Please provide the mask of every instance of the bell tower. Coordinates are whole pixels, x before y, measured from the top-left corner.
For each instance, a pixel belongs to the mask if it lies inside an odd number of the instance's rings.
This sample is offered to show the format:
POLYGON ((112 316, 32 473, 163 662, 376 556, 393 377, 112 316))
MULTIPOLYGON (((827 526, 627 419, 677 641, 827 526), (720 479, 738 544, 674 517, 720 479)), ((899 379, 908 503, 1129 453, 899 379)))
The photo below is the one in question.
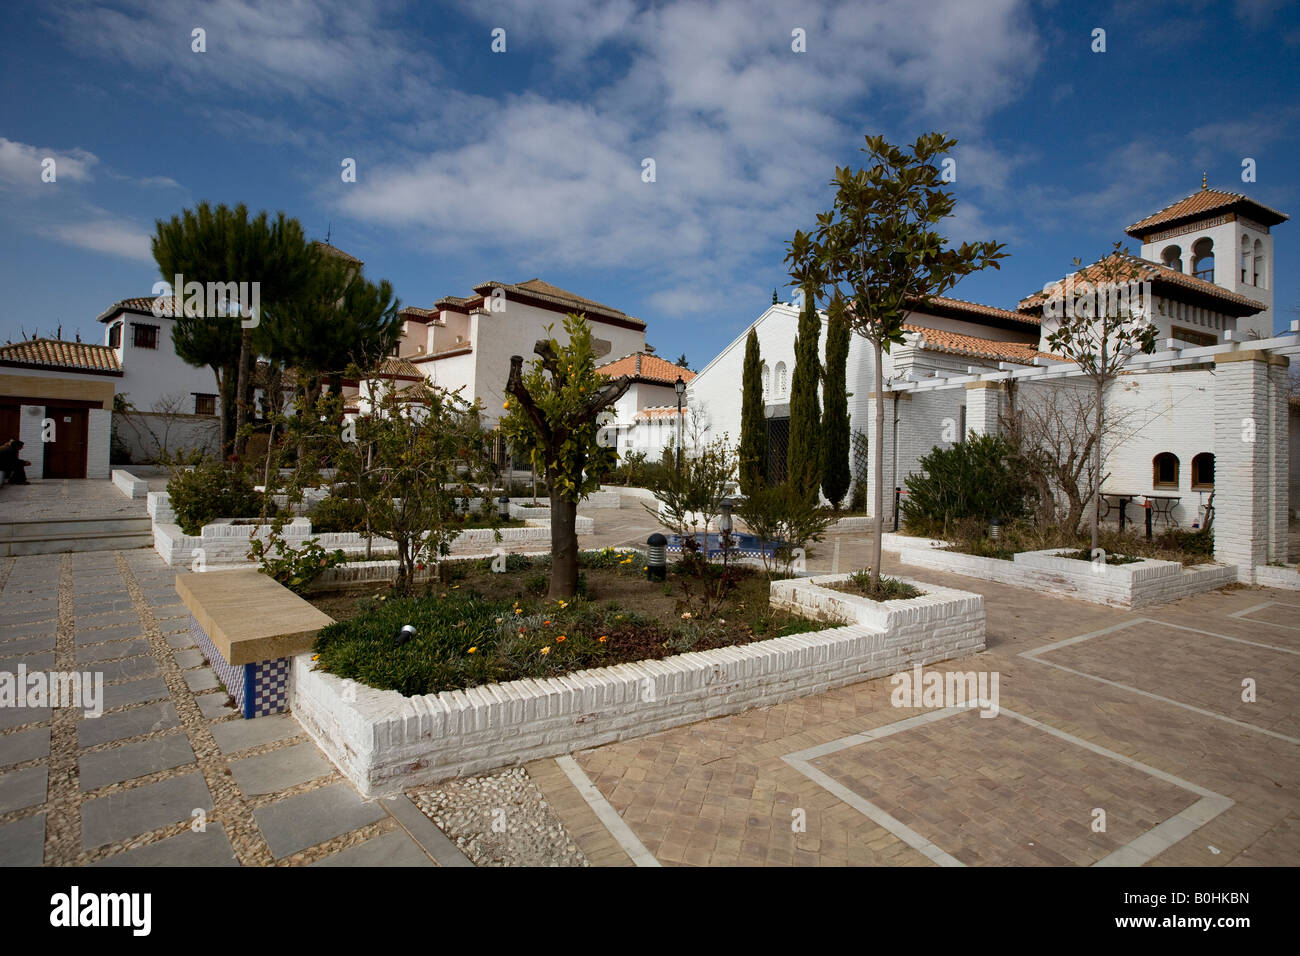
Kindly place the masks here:
POLYGON ((1238 319, 1237 331, 1266 338, 1273 334, 1274 277, 1272 228, 1288 220, 1289 216, 1240 194, 1210 188, 1203 173, 1201 189, 1127 228, 1126 233, 1142 242, 1141 257, 1204 280, 1265 305, 1264 311, 1238 319))

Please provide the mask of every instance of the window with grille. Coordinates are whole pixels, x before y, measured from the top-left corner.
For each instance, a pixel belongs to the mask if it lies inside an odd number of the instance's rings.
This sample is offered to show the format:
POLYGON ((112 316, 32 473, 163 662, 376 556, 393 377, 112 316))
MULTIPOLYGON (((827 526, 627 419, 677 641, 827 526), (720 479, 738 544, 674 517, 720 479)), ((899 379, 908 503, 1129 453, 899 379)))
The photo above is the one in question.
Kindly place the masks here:
POLYGON ((123 323, 119 322, 112 325, 109 330, 108 346, 114 348, 119 348, 121 344, 122 330, 123 323))
POLYGON ((202 415, 211 416, 216 414, 216 394, 199 394, 195 393, 195 415, 202 415))

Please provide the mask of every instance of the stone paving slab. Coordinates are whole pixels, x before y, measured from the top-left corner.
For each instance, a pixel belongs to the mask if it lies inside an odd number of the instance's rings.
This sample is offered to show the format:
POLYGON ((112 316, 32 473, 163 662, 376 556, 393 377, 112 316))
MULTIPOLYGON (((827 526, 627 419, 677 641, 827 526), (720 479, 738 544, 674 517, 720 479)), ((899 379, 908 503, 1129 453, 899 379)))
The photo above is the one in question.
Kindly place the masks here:
POLYGON ((177 835, 100 860, 94 865, 101 867, 185 866, 206 867, 239 865, 224 828, 220 822, 209 822, 203 832, 187 830, 177 835))
POLYGON ((302 727, 289 714, 279 714, 248 720, 225 721, 211 725, 211 732, 218 746, 224 754, 230 754, 297 736, 303 735, 302 727))
POLYGON ((28 672, 37 671, 48 671, 53 669, 55 661, 55 655, 53 651, 49 652, 19 655, 14 657, 0 657, 0 670, 16 674, 19 664, 23 665, 28 672))
POLYGON ((53 651, 55 643, 55 635, 51 632, 49 635, 27 636, 0 644, 0 654, 7 656, 15 656, 30 653, 53 651))
MULTIPOLYGON (((302 743, 272 751, 268 753, 232 761, 230 765, 231 773, 244 794, 254 796, 285 790, 333 772, 332 766, 312 741, 302 743)), ((263 717, 244 723, 257 723, 263 717)))
POLYGON ((94 672, 102 673, 105 682, 125 681, 147 676, 154 676, 160 674, 160 668, 157 662, 150 657, 136 657, 120 660, 113 660, 105 662, 100 662, 89 666, 94 672))
POLYGON ((275 858, 279 859, 384 818, 386 814, 377 803, 364 801, 347 783, 338 783, 292 797, 255 811, 254 816, 275 858))
POLYGON ((146 734, 179 726, 180 722, 175 706, 169 701, 160 701, 92 719, 83 719, 77 723, 78 747, 86 748, 112 741, 146 734))
POLYGON ((401 829, 383 834, 368 841, 317 861, 310 865, 316 867, 430 867, 436 865, 422 849, 401 829))
POLYGON ((184 678, 191 691, 198 693, 219 688, 221 684, 212 668, 205 667, 200 669, 184 671, 184 678))
POLYGON ((196 648, 176 651, 173 655, 178 667, 185 669, 195 668, 206 664, 206 659, 201 651, 196 648))
POLYGON ((187 623, 183 628, 175 631, 167 631, 164 627, 164 631, 167 635, 167 644, 173 648, 178 649, 192 648, 197 646, 195 640, 192 636, 187 623))
POLYGON ((156 700, 168 696, 167 686, 162 678, 152 677, 104 687, 103 706, 105 710, 113 710, 124 706, 156 700))
POLYGON ((92 630, 77 630, 75 636, 75 645, 81 645, 94 644, 140 638, 143 629, 138 623, 120 625, 92 630))
POLYGON ((24 626, 7 630, 0 629, 0 649, 10 650, 6 645, 23 642, 46 642, 52 648, 55 637, 55 626, 52 622, 49 626, 35 627, 24 626))
POLYGON ((13 822, 0 825, 0 867, 41 866, 44 856, 45 814, 41 813, 13 822))
POLYGON ((132 838, 167 825, 189 820, 193 809, 212 810, 212 798, 202 775, 196 771, 184 775, 87 801, 82 806, 82 843, 88 849, 132 838))
POLYGON ((52 712, 50 708, 32 708, 2 707, 0 711, 0 730, 4 730, 14 727, 30 724, 42 723, 50 720, 52 712))
POLYGON ((45 727, 26 730, 0 736, 0 766, 16 764, 47 756, 50 748, 50 729, 45 727))
POLYGON ((211 720, 227 717, 238 712, 231 699, 230 695, 224 692, 197 695, 195 699, 203 716, 211 720))
POLYGON ((83 664, 116 659, 142 656, 152 653, 149 643, 144 637, 132 640, 98 644, 86 645, 76 648, 75 661, 79 664, 83 664))
POLYGON ((195 762, 195 757, 186 736, 181 732, 147 740, 124 744, 114 748, 83 755, 79 763, 79 786, 82 791, 88 791, 162 770, 167 770, 195 762))
POLYGON ((48 772, 44 766, 36 766, 0 774, 0 814, 31 807, 43 803, 46 798, 48 772))

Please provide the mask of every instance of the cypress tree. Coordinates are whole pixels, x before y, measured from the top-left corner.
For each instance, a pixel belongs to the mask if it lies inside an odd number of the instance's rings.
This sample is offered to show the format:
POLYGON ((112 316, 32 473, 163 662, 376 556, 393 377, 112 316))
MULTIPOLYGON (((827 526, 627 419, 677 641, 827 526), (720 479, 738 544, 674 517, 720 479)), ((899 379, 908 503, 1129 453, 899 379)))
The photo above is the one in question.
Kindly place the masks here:
POLYGON ((805 288, 804 308, 800 316, 795 347, 795 365, 791 381, 790 400, 790 437, 787 459, 787 476, 792 487, 802 492, 811 500, 816 501, 821 482, 820 415, 818 388, 821 376, 819 353, 820 321, 812 288, 805 288))
POLYGON ((822 492, 837 510, 848 489, 850 482, 849 454, 851 437, 847 397, 847 362, 850 344, 851 328, 840 299, 832 302, 828 311, 827 336, 823 390, 823 417, 822 448, 824 459, 822 465, 822 492))
POLYGON ((772 305, 778 304, 778 294, 776 289, 774 289, 772 295, 772 305))
POLYGON ((767 480, 768 453, 767 432, 761 376, 761 357, 756 329, 751 328, 747 338, 743 370, 741 431, 739 453, 739 476, 742 492, 747 496, 754 494, 767 480))

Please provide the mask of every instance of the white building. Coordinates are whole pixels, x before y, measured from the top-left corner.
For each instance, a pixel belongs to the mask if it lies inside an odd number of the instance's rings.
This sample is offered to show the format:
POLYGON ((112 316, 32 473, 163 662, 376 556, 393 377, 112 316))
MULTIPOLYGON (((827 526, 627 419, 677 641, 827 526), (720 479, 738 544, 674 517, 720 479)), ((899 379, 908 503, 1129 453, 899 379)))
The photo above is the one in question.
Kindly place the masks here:
MULTIPOLYGON (((1001 384, 987 374, 1053 364, 1048 338, 1056 326, 1043 312, 1050 293, 1069 281, 1097 280, 1105 270, 1098 262, 1023 299, 1014 311, 941 297, 907 317, 904 342, 883 357, 885 519, 894 517, 894 491, 935 446, 949 446, 969 433, 995 431, 1011 397, 1029 403, 1049 385, 1040 378, 1001 384), (934 387, 955 376, 965 388, 934 387)), ((1205 188, 1129 228, 1130 234, 1143 239, 1143 257, 1127 256, 1119 263, 1144 292, 1142 308, 1156 327, 1161 349, 1205 348, 1272 336, 1272 227, 1288 217, 1239 195, 1205 188)), ((1173 523, 1195 524, 1215 483, 1215 415, 1223 411, 1216 390, 1216 360, 1188 358, 1151 371, 1137 364, 1110 388, 1109 407, 1128 424, 1108 450, 1106 490, 1159 499, 1173 523)), ((793 373, 798 314, 793 305, 772 305, 754 323, 763 360, 763 380, 770 449, 769 474, 782 477, 789 429, 789 384, 793 373)), ((691 407, 705 409, 714 432, 739 437, 746 328, 687 387, 691 407)), ((875 414, 874 359, 869 341, 856 335, 851 339, 847 382, 851 428, 872 434, 875 414)), ((1285 443, 1288 429, 1270 423, 1264 433, 1285 443)), ((871 469, 867 469, 868 503, 873 500, 871 469)), ((819 349, 824 361, 825 315, 819 349)), ((1290 507, 1300 506, 1294 490, 1290 507)))
POLYGON ((500 418, 512 355, 522 355, 527 362, 536 357, 532 349, 537 340, 550 337, 566 343, 563 321, 568 312, 584 313, 591 326, 597 355, 624 355, 645 350, 645 322, 614 308, 585 298, 535 278, 516 284, 492 281, 475 285, 473 297, 442 297, 428 310, 412 308, 403 309, 404 333, 396 355, 418 367, 433 384, 448 390, 458 390, 467 401, 480 400, 484 407, 484 423, 489 426, 500 418))
MULTIPOLYGON (((657 459, 665 447, 675 441, 678 413, 677 380, 681 380, 684 386, 689 385, 696 373, 658 357, 650 351, 639 351, 598 367, 597 371, 610 378, 630 376, 631 386, 616 403, 605 421, 600 437, 601 443, 617 449, 621 456, 635 451, 657 459)), ((684 396, 682 416, 689 415, 684 396)))

